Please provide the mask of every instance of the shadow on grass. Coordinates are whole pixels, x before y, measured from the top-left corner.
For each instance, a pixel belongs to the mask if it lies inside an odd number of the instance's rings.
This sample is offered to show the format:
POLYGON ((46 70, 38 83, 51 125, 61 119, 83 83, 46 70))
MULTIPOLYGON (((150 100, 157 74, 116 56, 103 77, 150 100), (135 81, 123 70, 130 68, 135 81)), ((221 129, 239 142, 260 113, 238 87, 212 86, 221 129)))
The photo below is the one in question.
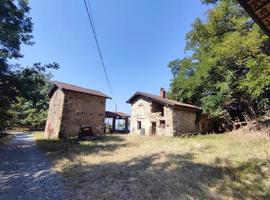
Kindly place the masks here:
POLYGON ((199 163, 194 161, 195 154, 191 153, 180 154, 168 153, 158 153, 145 156, 136 157, 126 161, 115 161, 95 164, 91 162, 91 156, 87 162, 78 159, 77 155, 97 155, 102 156, 103 154, 112 153, 121 148, 128 147, 130 144, 123 137, 114 135, 99 137, 96 141, 86 142, 81 142, 75 139, 61 140, 37 140, 37 144, 43 151, 47 152, 52 156, 54 161, 66 157, 70 162, 63 166, 62 171, 68 182, 66 186, 70 192, 71 199, 176 199, 270 199, 270 167, 266 160, 251 159, 245 162, 233 163, 226 159, 217 158, 213 163, 199 163))
POLYGON ((217 163, 209 164, 197 163, 193 161, 193 154, 189 153, 181 155, 177 154, 163 154, 161 153, 148 156, 137 157, 125 162, 115 162, 96 164, 82 163, 66 166, 63 170, 63 174, 69 179, 69 183, 72 199, 229 199, 270 199, 269 184, 267 187, 266 182, 269 177, 269 167, 266 162, 258 160, 249 160, 248 162, 242 163, 236 166, 226 161, 220 161, 217 163), (160 161, 165 158, 167 161, 160 161), (224 164, 224 166, 219 165, 224 164))
POLYGON ((69 139, 57 140, 37 139, 36 141, 37 145, 41 150, 58 159, 65 157, 72 160, 74 156, 75 157, 81 154, 86 155, 88 154, 105 153, 113 152, 119 148, 125 147, 128 145, 127 144, 124 139, 119 136, 99 136, 93 141, 81 141, 77 139, 69 139))

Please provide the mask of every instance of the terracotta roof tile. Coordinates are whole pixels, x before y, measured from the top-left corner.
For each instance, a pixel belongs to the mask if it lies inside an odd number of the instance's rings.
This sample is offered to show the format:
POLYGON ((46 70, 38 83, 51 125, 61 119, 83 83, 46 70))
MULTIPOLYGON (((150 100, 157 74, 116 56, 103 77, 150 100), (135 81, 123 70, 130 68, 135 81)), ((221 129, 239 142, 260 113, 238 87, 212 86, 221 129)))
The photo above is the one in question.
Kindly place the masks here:
POLYGON ((269 24, 270 18, 270 0, 237 0, 246 11, 260 27, 264 30, 266 34, 270 37, 270 22, 269 24))

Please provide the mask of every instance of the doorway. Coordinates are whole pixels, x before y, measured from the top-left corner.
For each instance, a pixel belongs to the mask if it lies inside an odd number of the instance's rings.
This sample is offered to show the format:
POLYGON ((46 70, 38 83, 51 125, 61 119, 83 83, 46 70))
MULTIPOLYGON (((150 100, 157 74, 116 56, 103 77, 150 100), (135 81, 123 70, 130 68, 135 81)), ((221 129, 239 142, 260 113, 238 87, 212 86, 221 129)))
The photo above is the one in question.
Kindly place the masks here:
POLYGON ((156 135, 156 122, 152 122, 152 128, 151 133, 152 135, 156 135))

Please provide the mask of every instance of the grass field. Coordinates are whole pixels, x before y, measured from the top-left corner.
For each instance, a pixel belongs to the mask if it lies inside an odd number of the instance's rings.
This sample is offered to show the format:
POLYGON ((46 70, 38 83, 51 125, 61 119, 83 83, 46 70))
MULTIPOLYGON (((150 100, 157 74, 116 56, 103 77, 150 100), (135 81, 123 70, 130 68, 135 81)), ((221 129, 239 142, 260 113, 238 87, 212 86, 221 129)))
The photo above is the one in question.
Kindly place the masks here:
POLYGON ((92 142, 80 142, 72 139, 63 141, 55 140, 44 140, 41 133, 35 134, 39 148, 46 153, 52 161, 55 170, 63 174, 67 181, 66 185, 69 196, 73 199, 270 199, 270 140, 264 132, 252 133, 245 133, 241 131, 237 131, 232 134, 197 136, 186 138, 175 138, 120 135, 109 135, 92 142))

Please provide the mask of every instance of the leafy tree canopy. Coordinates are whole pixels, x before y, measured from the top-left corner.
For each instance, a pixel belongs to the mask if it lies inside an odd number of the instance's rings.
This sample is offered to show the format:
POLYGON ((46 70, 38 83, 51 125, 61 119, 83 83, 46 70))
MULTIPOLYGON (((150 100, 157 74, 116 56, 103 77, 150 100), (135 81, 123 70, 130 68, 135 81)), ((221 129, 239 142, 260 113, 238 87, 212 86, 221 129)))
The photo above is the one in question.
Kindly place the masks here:
POLYGON ((58 69, 59 65, 56 63, 45 65, 41 65, 40 63, 36 63, 30 68, 25 68, 18 70, 15 72, 17 79, 20 84, 18 87, 19 94, 17 95, 16 100, 9 109, 9 113, 11 117, 11 122, 10 120, 12 126, 26 127, 35 129, 39 127, 44 127, 46 120, 47 116, 48 104, 49 100, 47 96, 47 93, 51 85, 50 79, 52 78, 52 74, 45 71, 48 69, 58 69))
POLYGON ((42 126, 45 122, 48 105, 48 100, 46 95, 50 85, 51 74, 46 72, 49 69, 57 69, 60 67, 55 63, 46 65, 42 65, 39 63, 34 64, 32 68, 20 68, 20 65, 16 64, 16 69, 9 61, 23 57, 21 50, 21 44, 29 45, 33 45, 32 37, 33 25, 30 15, 30 9, 28 0, 1 0, 0 7, 0 127, 11 125, 34 127, 42 126))
POLYGON ((5 125, 7 121, 10 117, 7 112, 8 109, 12 103, 15 99, 17 93, 16 84, 17 82, 12 70, 12 66, 8 62, 9 59, 17 59, 21 57, 20 48, 21 44, 32 45, 32 29, 33 25, 29 16, 30 8, 27 0, 1 0, 0 7, 0 71, 0 126, 5 125))
POLYGON ((269 106, 270 90, 270 74, 269 39, 261 30, 250 18, 235 0, 217 1, 208 1, 204 0, 203 3, 213 3, 214 7, 207 12, 207 20, 204 21, 198 18, 193 22, 192 29, 186 36, 186 50, 191 52, 192 56, 172 61, 168 65, 172 72, 173 76, 169 94, 171 98, 182 101, 196 104, 202 107, 204 112, 214 117, 220 117, 229 119, 243 116, 239 113, 245 113, 250 116, 261 113, 265 108, 269 106))

